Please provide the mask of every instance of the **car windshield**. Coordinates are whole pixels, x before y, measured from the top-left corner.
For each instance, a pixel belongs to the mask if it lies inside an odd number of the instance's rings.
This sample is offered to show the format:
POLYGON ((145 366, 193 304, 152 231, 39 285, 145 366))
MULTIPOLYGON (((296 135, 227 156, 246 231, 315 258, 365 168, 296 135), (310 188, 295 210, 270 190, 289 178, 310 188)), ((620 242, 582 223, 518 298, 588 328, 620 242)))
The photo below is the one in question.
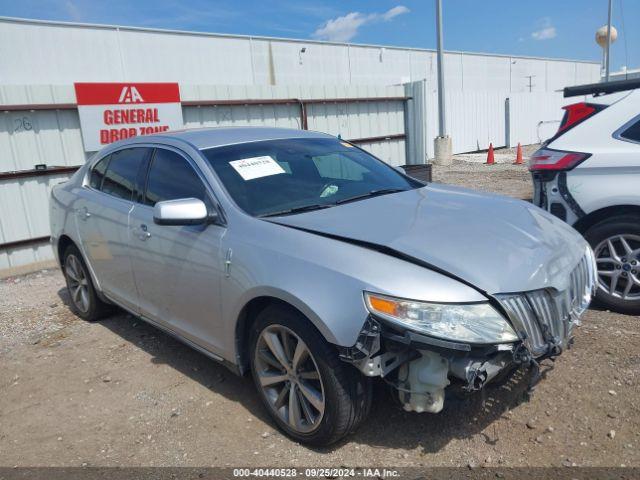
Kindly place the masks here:
POLYGON ((338 139, 327 138, 305 139, 298 138, 255 142, 203 150, 204 155, 237 205, 251 215, 260 217, 292 214, 330 207, 353 201, 358 201, 375 196, 394 193, 420 187, 421 183, 404 176, 393 168, 360 149, 338 139))

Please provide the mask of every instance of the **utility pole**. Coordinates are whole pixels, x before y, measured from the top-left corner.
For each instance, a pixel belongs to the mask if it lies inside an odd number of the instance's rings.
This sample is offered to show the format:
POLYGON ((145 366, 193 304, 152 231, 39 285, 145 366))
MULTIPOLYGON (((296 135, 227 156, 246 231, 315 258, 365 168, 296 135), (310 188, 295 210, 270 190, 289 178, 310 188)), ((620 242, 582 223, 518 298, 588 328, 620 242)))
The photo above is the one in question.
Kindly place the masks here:
POLYGON ((446 134, 445 96, 444 76, 443 65, 443 43, 442 20, 442 9, 441 0, 436 0, 436 19, 437 41, 437 58, 438 80, 438 97, 439 119, 439 136, 443 138, 446 134))
POLYGON ((536 77, 534 76, 536 75, 529 75, 524 77, 529 79, 528 85, 529 91, 530 94, 532 92, 532 88, 534 85, 532 83, 532 78, 536 77))
POLYGON ((609 0, 608 5, 608 11, 607 34, 606 54, 605 61, 605 81, 609 82, 610 72, 610 51, 612 28, 611 22, 612 20, 612 0, 609 0))
POLYGON ((438 91, 439 129, 439 135, 435 138, 434 142, 435 164, 448 165, 452 163, 452 144, 451 137, 446 134, 445 94, 443 46, 442 9, 442 0, 435 0, 436 6, 436 22, 437 44, 438 91))

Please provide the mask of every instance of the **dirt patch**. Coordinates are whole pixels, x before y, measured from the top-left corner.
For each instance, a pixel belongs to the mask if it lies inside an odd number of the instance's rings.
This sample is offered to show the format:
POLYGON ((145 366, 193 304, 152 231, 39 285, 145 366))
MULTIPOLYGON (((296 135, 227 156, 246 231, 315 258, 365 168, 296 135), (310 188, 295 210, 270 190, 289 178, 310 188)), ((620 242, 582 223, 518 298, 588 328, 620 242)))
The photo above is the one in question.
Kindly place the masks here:
MULTIPOLYGON (((406 413, 394 403, 385 387, 377 384, 372 414, 362 428, 334 447, 320 450, 306 448, 281 435, 269 420, 248 378, 240 378, 165 334, 126 314, 118 314, 99 323, 84 323, 67 310, 63 278, 56 270, 0 281, 0 465, 101 466, 471 466, 640 466, 640 397, 640 318, 591 309, 585 316, 583 326, 578 329, 575 347, 559 358, 530 401, 524 399, 527 376, 520 373, 505 385, 488 388, 483 395, 447 399, 445 411, 437 415, 406 413)), ((524 167, 490 167, 457 163, 448 169, 435 168, 436 178, 482 189, 526 196, 524 167)))
POLYGON ((528 158, 539 146, 535 144, 523 147, 523 165, 514 165, 516 154, 515 149, 504 149, 496 150, 495 155, 496 163, 492 165, 485 165, 487 153, 462 154, 454 156, 453 165, 444 167, 436 165, 433 166, 433 180, 437 182, 458 185, 473 189, 491 192, 529 200, 533 197, 533 191, 531 177, 526 165, 528 158))

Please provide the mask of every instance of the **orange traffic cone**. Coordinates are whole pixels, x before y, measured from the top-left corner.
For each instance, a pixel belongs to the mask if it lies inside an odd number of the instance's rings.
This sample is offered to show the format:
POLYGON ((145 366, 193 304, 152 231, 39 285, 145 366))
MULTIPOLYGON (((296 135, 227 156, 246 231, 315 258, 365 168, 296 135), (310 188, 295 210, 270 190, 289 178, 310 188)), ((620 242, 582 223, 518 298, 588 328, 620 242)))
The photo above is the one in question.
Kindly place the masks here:
POLYGON ((518 143, 517 148, 516 159, 514 163, 515 165, 519 165, 523 164, 522 149, 521 145, 522 144, 518 143))
POLYGON ((492 143, 490 143, 488 151, 486 164, 488 165, 492 165, 495 163, 494 152, 492 143))

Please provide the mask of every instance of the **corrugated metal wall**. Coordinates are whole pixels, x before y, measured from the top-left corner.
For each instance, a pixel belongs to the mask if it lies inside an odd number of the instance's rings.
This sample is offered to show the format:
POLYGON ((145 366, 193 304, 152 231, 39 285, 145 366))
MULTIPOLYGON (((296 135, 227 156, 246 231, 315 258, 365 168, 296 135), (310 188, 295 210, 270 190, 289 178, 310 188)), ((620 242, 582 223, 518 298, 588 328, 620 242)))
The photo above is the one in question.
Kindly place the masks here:
POLYGON ((514 146, 518 144, 530 144, 539 143, 551 137, 557 130, 564 113, 562 106, 583 101, 585 97, 564 98, 561 92, 546 92, 540 93, 511 94, 508 99, 508 146, 514 146))
MULTIPOLYGON (((405 143, 404 88, 375 86, 313 87, 290 86, 286 87, 186 85, 180 87, 182 102, 221 100, 315 99, 306 108, 307 128, 341 136, 346 139, 360 139, 361 146, 392 165, 405 164, 405 143), (352 99, 338 102, 331 99, 352 99)), ((64 109, 29 110, 5 111, 0 116, 0 172, 31 170, 39 163, 50 166, 75 166, 83 164, 91 154, 84 152, 77 110, 63 104, 76 103, 73 86, 0 86, 0 99, 4 105, 60 104, 64 109)), ((52 186, 67 179, 69 174, 0 179, 0 244, 49 236, 48 199, 52 186)), ((256 104, 209 106, 183 106, 183 118, 186 128, 214 126, 264 125, 294 128, 301 128, 301 111, 298 103, 279 105, 256 104)), ((41 242, 36 245, 21 245, 0 250, 0 270, 51 259, 53 255, 48 244, 41 242)))
MULTIPOLYGON (((425 79, 433 88, 437 84, 435 52, 431 50, 239 36, 61 23, 0 18, 0 55, 4 64, 13 66, 3 72, 0 82, 6 84, 29 84, 41 77, 46 83, 61 84, 84 81, 175 81, 186 84, 262 85, 392 85, 425 79)), ((570 85, 599 81, 599 64, 590 62, 456 52, 445 52, 445 77, 448 91, 498 91, 521 92, 528 91, 528 75, 535 75, 533 91, 551 91, 570 85)))
MULTIPOLYGON (((465 92, 446 92, 445 98, 447 131, 452 138, 452 148, 454 153, 461 153, 484 149, 492 142, 495 147, 506 145, 505 130, 505 100, 508 93, 488 92, 465 92)), ((433 157, 433 140, 438 134, 438 101, 436 93, 431 92, 426 97, 427 127, 427 138, 432 140, 426 144, 429 158, 433 157)))
MULTIPOLYGON (((564 98, 561 92, 502 93, 494 92, 468 92, 447 92, 445 100, 446 107, 447 132, 452 138, 452 153, 461 153, 487 149, 490 143, 495 147, 535 144, 550 138, 556 131, 564 113, 562 107, 569 104, 584 101, 584 97, 564 98)), ((433 140, 438 134, 438 111, 437 94, 429 90, 427 84, 423 81, 405 85, 406 96, 412 98, 407 105, 408 118, 407 129, 411 142, 407 144, 410 159, 433 158, 433 140)))
MULTIPOLYGON (((9 180, 0 180, 0 243, 10 242, 20 240, 48 237, 50 233, 49 226, 48 204, 51 188, 56 184, 68 180, 68 175, 62 175, 9 180)), ((0 249, 0 270, 12 267, 49 260, 53 258, 52 252, 47 242, 39 242, 38 244, 7 249, 0 249)))
MULTIPOLYGON (((404 101, 362 102, 357 101, 336 103, 329 100, 325 103, 314 103, 307 106, 308 128, 349 139, 357 139, 405 134, 404 101)), ((211 98, 222 99, 275 99, 280 98, 321 99, 393 97, 404 97, 403 86, 384 87, 380 86, 333 86, 329 87, 311 86, 256 87, 250 86, 187 86, 181 86, 181 98, 186 101, 194 101, 211 98)), ((185 127, 196 127, 238 125, 266 125, 290 128, 301 128, 299 109, 296 105, 274 105, 268 106, 249 105, 245 106, 189 107, 183 109, 185 127)), ((362 146, 391 165, 400 165, 406 163, 405 154, 405 143, 403 139, 369 142, 362 146)))
MULTIPOLYGON (((452 153, 460 153, 486 149, 491 142, 496 147, 505 146, 507 133, 506 100, 509 94, 505 92, 477 92, 455 91, 446 93, 445 97, 447 132, 452 138, 452 153)), ((405 85, 406 96, 413 98, 407 104, 408 117, 407 132, 410 133, 411 141, 407 146, 410 159, 419 159, 434 158, 434 138, 439 135, 438 95, 430 89, 425 81, 405 85)))
POLYGON ((427 118, 428 114, 426 100, 427 93, 426 80, 405 84, 405 96, 409 98, 407 102, 406 109, 405 129, 409 140, 406 144, 407 156, 408 163, 423 163, 427 160, 429 148, 434 149, 428 145, 433 144, 433 138, 427 137, 427 118))

